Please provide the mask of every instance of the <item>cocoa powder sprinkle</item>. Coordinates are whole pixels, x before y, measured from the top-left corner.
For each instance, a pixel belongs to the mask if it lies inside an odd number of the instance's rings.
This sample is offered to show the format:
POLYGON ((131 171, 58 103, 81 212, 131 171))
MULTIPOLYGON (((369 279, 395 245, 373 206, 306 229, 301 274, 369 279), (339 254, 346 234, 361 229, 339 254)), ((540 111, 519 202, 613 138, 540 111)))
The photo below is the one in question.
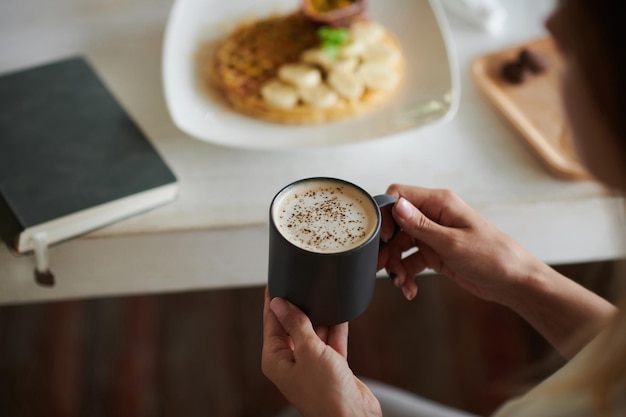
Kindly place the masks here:
POLYGON ((291 211, 283 207, 282 225, 285 229, 290 230, 289 235, 294 239, 299 240, 304 247, 322 251, 340 250, 345 247, 353 247, 366 237, 367 231, 371 229, 368 224, 368 217, 364 208, 364 201, 352 198, 344 192, 344 187, 333 187, 319 188, 296 193, 291 198, 291 211))

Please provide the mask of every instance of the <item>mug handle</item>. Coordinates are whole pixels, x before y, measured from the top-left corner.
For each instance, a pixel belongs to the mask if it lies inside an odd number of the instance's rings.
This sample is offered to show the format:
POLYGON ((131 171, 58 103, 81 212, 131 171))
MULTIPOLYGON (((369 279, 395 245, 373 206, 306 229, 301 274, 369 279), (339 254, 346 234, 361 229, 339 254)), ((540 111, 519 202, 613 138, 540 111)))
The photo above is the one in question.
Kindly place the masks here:
MULTIPOLYGON (((396 198, 390 195, 383 194, 381 195, 377 195, 373 197, 380 210, 381 209, 394 204, 398 201, 396 198)), ((390 239, 386 242, 381 240, 379 246, 379 250, 383 249, 391 240, 393 240, 401 230, 400 226, 394 221, 394 231, 390 239)))

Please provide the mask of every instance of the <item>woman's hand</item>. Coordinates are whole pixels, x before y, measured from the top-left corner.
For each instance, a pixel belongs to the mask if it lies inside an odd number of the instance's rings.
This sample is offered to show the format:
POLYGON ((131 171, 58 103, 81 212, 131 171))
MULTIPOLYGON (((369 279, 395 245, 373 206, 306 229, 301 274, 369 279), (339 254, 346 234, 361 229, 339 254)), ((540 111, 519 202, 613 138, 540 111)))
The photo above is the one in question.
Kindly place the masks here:
POLYGON ((392 215, 402 230, 381 252, 379 259, 379 268, 386 268, 396 285, 401 287, 406 298, 413 299, 418 291, 413 277, 427 267, 448 277, 473 294, 485 300, 497 302, 511 308, 523 317, 566 357, 571 357, 593 338, 617 310, 609 302, 564 276, 532 256, 511 238, 497 229, 450 191, 426 189, 412 186, 392 185, 387 192, 399 199, 392 209, 392 215), (403 252, 416 247, 418 251, 403 258, 403 252))
POLYGON ((538 261, 530 255, 512 239, 493 226, 452 192, 445 190, 436 190, 404 185, 391 185, 386 193, 399 199, 392 209, 393 218, 403 231, 380 252, 379 269, 385 268, 396 285, 401 288, 406 298, 413 299, 417 293, 417 285, 412 277, 425 269, 431 269, 448 277, 473 294, 487 300, 508 304, 504 297, 510 293, 511 287, 524 278, 538 261), (402 259, 403 253, 416 247, 418 251, 402 259))
POLYGON ((266 288, 263 318, 264 335, 262 357, 262 371, 279 389, 291 404, 295 406, 304 417, 347 416, 383 416, 378 401, 371 392, 359 379, 354 376, 347 363, 347 349, 348 323, 327 327, 314 328, 306 315, 294 305, 282 299, 276 298, 270 301, 269 294, 266 288))

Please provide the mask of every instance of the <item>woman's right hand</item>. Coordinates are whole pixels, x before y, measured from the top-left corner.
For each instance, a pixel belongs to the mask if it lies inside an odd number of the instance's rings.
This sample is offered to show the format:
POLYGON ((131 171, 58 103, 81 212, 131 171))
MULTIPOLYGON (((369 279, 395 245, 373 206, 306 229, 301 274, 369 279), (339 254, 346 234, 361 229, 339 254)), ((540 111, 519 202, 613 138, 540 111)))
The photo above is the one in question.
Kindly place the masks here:
POLYGON ((460 199, 457 195, 449 191, 394 184, 386 192, 399 199, 392 209, 393 217, 402 230, 380 253, 378 267, 385 268, 396 285, 401 288, 406 298, 413 299, 417 293, 417 286, 413 277, 424 269, 431 269, 448 277, 473 294, 483 299, 507 305, 506 297, 510 295, 514 286, 524 280, 540 262, 533 257, 511 238, 492 225, 477 212, 460 199), (415 246, 418 251, 403 259, 402 254, 415 246))

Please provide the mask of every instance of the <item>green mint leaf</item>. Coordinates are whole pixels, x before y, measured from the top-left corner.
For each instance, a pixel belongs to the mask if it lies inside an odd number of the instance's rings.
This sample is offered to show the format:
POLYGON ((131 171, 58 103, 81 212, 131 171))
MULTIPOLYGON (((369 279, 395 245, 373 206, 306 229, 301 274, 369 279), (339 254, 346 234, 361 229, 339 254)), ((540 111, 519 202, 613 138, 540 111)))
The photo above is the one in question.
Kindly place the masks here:
POLYGON ((343 28, 334 28, 323 26, 318 29, 317 34, 318 38, 323 41, 327 41, 338 44, 346 43, 349 37, 349 33, 347 29, 343 28))

